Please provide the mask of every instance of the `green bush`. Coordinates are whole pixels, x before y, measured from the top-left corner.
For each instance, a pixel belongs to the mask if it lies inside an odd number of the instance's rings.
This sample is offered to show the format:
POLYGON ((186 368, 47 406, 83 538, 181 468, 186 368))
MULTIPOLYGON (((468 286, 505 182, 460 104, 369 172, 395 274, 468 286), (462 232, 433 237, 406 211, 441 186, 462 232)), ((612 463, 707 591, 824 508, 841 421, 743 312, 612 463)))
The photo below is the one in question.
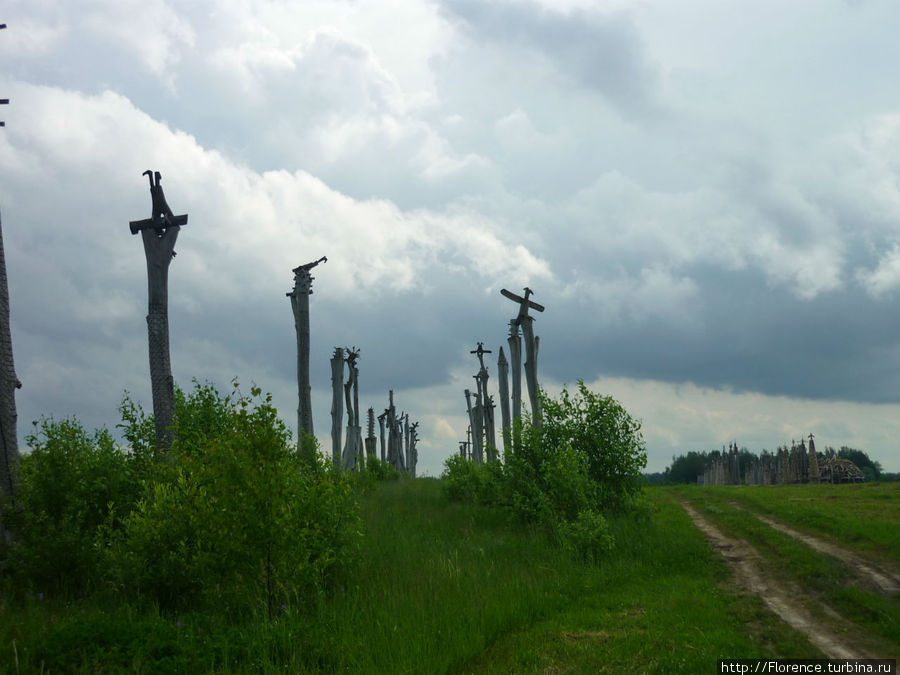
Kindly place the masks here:
POLYGON ((620 509, 634 502, 642 488, 642 470, 646 463, 646 454, 638 423, 612 398, 594 394, 579 380, 577 393, 573 396, 564 388, 557 401, 541 393, 543 415, 542 426, 535 426, 529 418, 514 423, 512 448, 505 453, 502 464, 495 462, 478 465, 455 454, 447 460, 442 477, 446 494, 453 500, 504 505, 522 522, 541 523, 557 534, 564 545, 587 559, 596 560, 614 545, 602 511, 620 509))
POLYGON ((452 455, 445 463, 445 468, 441 475, 443 488, 448 497, 454 501, 473 502, 492 504, 502 501, 500 496, 502 476, 502 467, 497 463, 476 464, 458 455, 452 455))
POLYGON ((558 531, 564 546, 588 562, 595 563, 608 553, 614 549, 614 540, 605 517, 601 513, 591 510, 587 510, 579 513, 574 520, 560 522, 558 531))
POLYGON ((140 492, 141 466, 117 445, 109 432, 103 428, 89 435, 76 419, 57 420, 42 418, 25 440, 32 450, 21 457, 19 490, 17 494, 17 509, 8 515, 18 538, 9 551, 11 567, 38 592, 52 591, 83 592, 92 580, 97 578, 101 567, 105 533, 119 527, 136 502, 140 492))
POLYGON ((557 401, 542 395, 543 421, 539 431, 542 446, 546 452, 557 452, 569 446, 586 462, 587 474, 596 486, 597 506, 603 509, 622 507, 634 496, 640 492, 642 471, 646 464, 646 451, 640 431, 641 425, 614 398, 593 393, 579 379, 577 394, 573 396, 564 387, 557 401))
POLYGON ((309 440, 293 445, 268 396, 260 400, 260 390, 254 387, 251 399, 237 392, 223 399, 210 385, 197 385, 176 410, 176 439, 171 448, 172 466, 147 487, 146 493, 127 519, 113 556, 122 586, 135 585, 165 607, 183 607, 205 602, 233 607, 262 606, 269 612, 282 604, 304 602, 327 587, 330 580, 353 562, 360 535, 358 507, 348 481, 328 466, 318 453, 309 453, 309 440))

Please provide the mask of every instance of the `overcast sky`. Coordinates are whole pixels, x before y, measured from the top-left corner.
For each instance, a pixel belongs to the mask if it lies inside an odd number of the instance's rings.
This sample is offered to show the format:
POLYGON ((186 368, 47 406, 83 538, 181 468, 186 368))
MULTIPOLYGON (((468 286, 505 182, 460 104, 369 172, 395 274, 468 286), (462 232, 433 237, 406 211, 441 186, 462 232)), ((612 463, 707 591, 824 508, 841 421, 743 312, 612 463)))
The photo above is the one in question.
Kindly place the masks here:
POLYGON ((661 471, 676 453, 719 448, 733 440, 755 452, 815 433, 817 445, 860 447, 889 470, 900 471, 900 8, 896 0, 609 0, 280 1, 276 0, 7 0, 0 11, 0 97, 12 99, 0 112, 0 204, 10 288, 20 436, 39 415, 76 416, 89 427, 114 426, 125 389, 151 410, 146 327, 146 267, 140 238, 130 234, 127 222, 151 215, 146 169, 160 170, 171 209, 190 215, 169 272, 170 327, 174 378, 185 389, 194 378, 227 387, 233 377, 269 390, 289 427, 296 428, 296 339, 289 299, 295 266, 328 255, 313 274, 311 372, 316 433, 330 451, 330 359, 334 346, 360 347, 360 403, 382 412, 392 387, 398 407, 420 421, 420 470, 435 475, 466 433, 464 389, 474 385, 476 341, 490 349, 490 387, 496 392, 496 356, 517 307, 498 293, 530 286, 545 309, 534 324, 541 341, 538 377, 551 393, 580 379, 621 401, 643 424, 650 471, 661 471))

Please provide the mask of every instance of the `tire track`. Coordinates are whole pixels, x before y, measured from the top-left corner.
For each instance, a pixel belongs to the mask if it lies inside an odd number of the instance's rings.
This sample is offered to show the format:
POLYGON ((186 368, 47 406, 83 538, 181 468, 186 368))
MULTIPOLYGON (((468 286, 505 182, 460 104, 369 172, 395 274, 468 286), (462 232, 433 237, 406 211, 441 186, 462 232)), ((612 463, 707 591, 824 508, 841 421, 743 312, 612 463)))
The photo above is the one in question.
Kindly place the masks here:
POLYGON ((762 570, 762 556, 745 540, 728 537, 684 500, 679 501, 694 523, 708 538, 733 571, 737 582, 746 592, 758 595, 769 608, 785 622, 806 635, 807 639, 829 658, 840 659, 873 658, 855 645, 848 645, 843 637, 830 625, 823 624, 804 608, 795 594, 790 593, 775 580, 765 575, 762 570))
POLYGON ((808 534, 803 533, 770 518, 752 511, 733 501, 731 505, 736 508, 747 512, 774 529, 802 542, 811 548, 836 558, 848 565, 860 576, 876 586, 880 592, 887 594, 895 594, 900 592, 900 577, 868 560, 862 558, 853 552, 808 534))

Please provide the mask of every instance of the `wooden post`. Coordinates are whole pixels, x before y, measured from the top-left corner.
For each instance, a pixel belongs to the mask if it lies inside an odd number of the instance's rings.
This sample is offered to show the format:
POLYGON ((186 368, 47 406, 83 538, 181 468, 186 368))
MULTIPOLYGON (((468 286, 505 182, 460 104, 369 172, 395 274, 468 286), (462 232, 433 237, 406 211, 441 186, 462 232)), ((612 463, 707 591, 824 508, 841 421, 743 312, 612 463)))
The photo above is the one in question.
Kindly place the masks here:
POLYGON ((161 173, 148 170, 142 175, 149 175, 152 206, 151 219, 129 222, 132 235, 141 232, 147 265, 148 281, 148 313, 147 317, 150 371, 157 449, 160 454, 166 454, 172 442, 172 425, 175 413, 174 382, 171 372, 167 307, 167 288, 169 264, 175 255, 174 248, 180 228, 187 223, 188 215, 175 216, 168 205, 161 184, 161 173))
POLYGON ((409 475, 414 479, 416 476, 416 471, 418 455, 417 448, 418 434, 417 430, 420 422, 414 422, 410 428, 410 445, 407 457, 407 462, 409 475))
POLYGON ((487 461, 494 462, 498 460, 495 430, 494 413, 495 405, 492 396, 487 395, 483 402, 485 438, 485 450, 487 457, 487 461))
POLYGON ((312 293, 312 278, 310 270, 322 262, 328 262, 325 256, 319 259, 293 269, 294 276, 294 289, 285 295, 290 298, 295 324, 297 343, 298 418, 298 428, 297 443, 301 443, 303 433, 314 435, 312 413, 309 368, 310 346, 309 297, 312 293))
POLYGON ((348 414, 347 433, 343 454, 343 464, 345 469, 360 469, 359 462, 362 451, 362 443, 358 415, 358 370, 356 363, 359 356, 359 349, 345 348, 349 373, 347 382, 344 386, 344 391, 348 414))
POLYGON ((511 403, 512 409, 512 421, 521 420, 521 353, 522 347, 518 324, 510 320, 508 343, 510 351, 512 383, 511 403))
POLYGON ((480 430, 483 431, 483 423, 480 417, 480 403, 478 393, 475 394, 475 404, 472 403, 472 392, 467 389, 464 392, 466 400, 468 414, 470 423, 469 427, 470 431, 470 442, 469 446, 472 459, 477 463, 481 463, 481 435, 480 430))
POLYGON ((501 345, 499 352, 498 363, 498 374, 501 415, 501 432, 503 440, 505 453, 510 451, 510 431, 511 427, 510 416, 508 372, 508 363, 501 345))
POLYGON ((385 437, 385 424, 388 411, 387 408, 378 418, 380 430, 380 458, 382 462, 387 461, 385 437))
POLYGON ((343 404, 342 391, 343 383, 344 353, 343 348, 336 347, 331 360, 333 396, 331 413, 332 419, 332 462, 334 467, 342 468, 341 444, 343 415, 343 404))
POLYGON ((525 345, 526 360, 524 366, 532 416, 532 425, 538 429, 541 425, 542 412, 541 408, 539 388, 537 376, 537 364, 539 345, 539 338, 534 336, 533 329, 533 318, 527 315, 521 322, 525 345))
MULTIPOLYGON (((0 496, 7 497, 14 502, 18 486, 19 453, 17 443, 17 414, 15 400, 15 389, 22 387, 15 373, 10 324, 10 310, 8 284, 1 224, 0 225, 0 447, 2 451, 0 466, 0 496)), ((0 517, 0 543, 8 542, 11 536, 0 517)))
MULTIPOLYGON (((540 340, 533 335, 533 318, 528 315, 529 308, 543 313, 545 307, 528 299, 533 293, 532 289, 526 287, 524 297, 516 295, 505 289, 501 289, 501 294, 519 304, 519 310, 516 318, 510 322, 511 329, 510 348, 513 349, 513 327, 521 326, 525 338, 526 360, 525 366, 527 383, 532 410, 532 422, 535 427, 540 427, 541 419, 539 388, 537 377, 537 359, 540 340)), ((514 371, 514 390, 513 394, 516 398, 515 385, 515 369, 514 371)))
POLYGON ((369 457, 375 458, 376 454, 376 438, 374 434, 374 410, 371 406, 367 412, 367 435, 365 439, 365 447, 366 455, 369 457))

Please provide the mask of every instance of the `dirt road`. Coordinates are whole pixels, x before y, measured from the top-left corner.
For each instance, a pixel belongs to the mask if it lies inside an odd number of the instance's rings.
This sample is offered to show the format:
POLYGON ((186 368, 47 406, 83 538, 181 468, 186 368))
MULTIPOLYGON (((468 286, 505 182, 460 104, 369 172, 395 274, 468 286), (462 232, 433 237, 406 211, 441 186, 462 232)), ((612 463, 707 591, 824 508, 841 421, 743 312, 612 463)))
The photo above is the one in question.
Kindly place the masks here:
POLYGON ((769 608, 785 622, 805 634, 811 643, 829 658, 878 658, 863 649, 850 637, 857 632, 852 624, 844 620, 829 608, 818 602, 821 613, 830 616, 828 623, 817 618, 808 608, 817 603, 799 589, 792 588, 787 581, 772 578, 763 571, 763 559, 757 550, 746 541, 727 536, 689 504, 686 500, 678 500, 699 529, 703 531, 734 572, 735 578, 742 590, 759 596, 769 608))

